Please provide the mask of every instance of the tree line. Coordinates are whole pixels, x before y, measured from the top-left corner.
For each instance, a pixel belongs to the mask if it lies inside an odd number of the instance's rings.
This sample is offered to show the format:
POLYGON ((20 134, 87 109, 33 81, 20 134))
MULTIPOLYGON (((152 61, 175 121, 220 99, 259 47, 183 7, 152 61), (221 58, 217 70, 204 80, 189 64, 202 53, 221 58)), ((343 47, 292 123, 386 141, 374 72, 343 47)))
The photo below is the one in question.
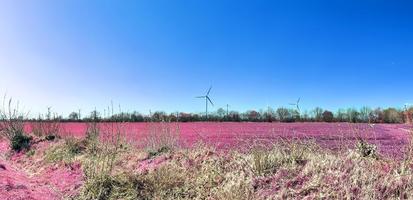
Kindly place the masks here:
POLYGON ((30 119, 34 121, 43 120, 58 120, 64 122, 88 122, 92 121, 111 122, 198 122, 202 121, 223 122, 338 122, 361 123, 405 123, 410 122, 413 117, 413 107, 404 109, 390 108, 383 109, 379 108, 372 109, 368 107, 363 107, 359 109, 354 108, 340 109, 334 112, 317 107, 309 111, 300 112, 295 109, 291 109, 283 107, 275 109, 268 107, 267 109, 251 110, 245 112, 231 111, 220 108, 215 111, 208 114, 208 118, 205 117, 205 113, 192 113, 180 112, 168 113, 161 111, 157 111, 147 115, 136 112, 120 112, 116 114, 107 115, 106 113, 102 115, 101 113, 95 110, 91 112, 86 116, 82 117, 79 112, 72 112, 66 118, 55 114, 51 114, 50 109, 46 115, 39 115, 39 117, 30 119))

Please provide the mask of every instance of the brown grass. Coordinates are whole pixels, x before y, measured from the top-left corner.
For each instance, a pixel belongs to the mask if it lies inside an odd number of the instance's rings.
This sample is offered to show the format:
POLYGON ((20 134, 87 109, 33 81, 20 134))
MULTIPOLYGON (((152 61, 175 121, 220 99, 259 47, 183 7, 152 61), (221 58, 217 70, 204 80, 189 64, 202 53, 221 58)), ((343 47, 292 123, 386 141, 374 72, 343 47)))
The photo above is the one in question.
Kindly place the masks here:
MULTIPOLYGON (((299 140, 283 141, 274 144, 270 147, 256 146, 249 151, 241 152, 235 151, 223 152, 202 144, 190 149, 179 148, 174 145, 174 150, 151 155, 146 148, 134 148, 130 146, 125 147, 120 140, 122 131, 120 127, 112 130, 116 140, 99 140, 97 151, 91 154, 87 149, 74 156, 82 163, 85 176, 85 181, 80 192, 76 198, 81 199, 253 199, 410 199, 413 192, 413 140, 409 145, 404 159, 393 159, 377 155, 374 146, 364 141, 349 149, 337 152, 326 150, 313 143, 299 140)), ((170 143, 154 139, 149 146, 156 149, 170 143)), ((160 129, 159 134, 170 134, 170 129, 160 129)))

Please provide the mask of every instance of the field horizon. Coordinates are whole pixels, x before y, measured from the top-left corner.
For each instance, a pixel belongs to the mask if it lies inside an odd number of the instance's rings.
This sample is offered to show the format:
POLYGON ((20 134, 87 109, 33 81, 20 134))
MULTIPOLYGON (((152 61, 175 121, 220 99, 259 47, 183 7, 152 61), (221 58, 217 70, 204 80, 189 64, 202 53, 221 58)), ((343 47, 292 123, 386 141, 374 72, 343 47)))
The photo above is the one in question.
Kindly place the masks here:
POLYGON ((158 0, 154 1, 112 0, 42 0, 30 1, 0 0, 0 132, 0 200, 330 200, 413 200, 413 90, 411 76, 413 72, 413 1, 388 1, 366 0, 359 1, 291 0, 236 1, 232 0, 158 0))

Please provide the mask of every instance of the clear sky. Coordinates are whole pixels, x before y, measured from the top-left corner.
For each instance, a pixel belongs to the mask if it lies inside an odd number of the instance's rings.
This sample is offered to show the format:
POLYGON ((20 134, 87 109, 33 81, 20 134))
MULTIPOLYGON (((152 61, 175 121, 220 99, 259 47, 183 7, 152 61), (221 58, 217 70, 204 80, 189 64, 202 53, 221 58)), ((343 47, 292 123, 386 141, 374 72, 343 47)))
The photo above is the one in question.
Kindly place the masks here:
POLYGON ((379 106, 402 106, 413 101, 413 5, 411 1, 391 0, 293 1, 238 1, 213 0, 203 1, 156 0, 140 1, 44 0, 30 1, 1 0, 0 5, 0 94, 5 94, 19 100, 24 107, 32 112, 45 111, 48 106, 65 115, 74 109, 92 110, 95 106, 101 110, 113 101, 122 105, 124 110, 136 110, 146 113, 151 110, 200 112, 204 110, 204 102, 193 97, 201 95, 212 85, 211 97, 216 104, 214 109, 230 104, 232 109, 241 111, 260 108, 286 106, 301 96, 304 109, 319 106, 334 110, 340 107, 379 106))

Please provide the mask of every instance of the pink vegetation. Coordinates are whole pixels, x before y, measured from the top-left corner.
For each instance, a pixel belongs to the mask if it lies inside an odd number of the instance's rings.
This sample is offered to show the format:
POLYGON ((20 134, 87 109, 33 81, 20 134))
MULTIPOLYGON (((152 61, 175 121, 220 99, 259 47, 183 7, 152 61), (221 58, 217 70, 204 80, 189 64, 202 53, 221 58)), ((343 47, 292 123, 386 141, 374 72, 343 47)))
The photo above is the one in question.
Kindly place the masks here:
MULTIPOLYGON (((0 151, 3 155, 0 158, 0 199, 41 199, 43 200, 60 199, 76 194, 82 183, 83 175, 80 164, 76 163, 70 166, 43 166, 40 162, 38 167, 35 158, 28 157, 23 153, 19 153, 12 156, 11 159, 5 159, 4 154, 9 150, 8 142, 0 141, 0 151), (35 170, 35 173, 30 172, 35 170)), ((47 142, 35 144, 36 151, 41 151, 48 146, 47 142)))
MULTIPOLYGON (((182 145, 190 147, 200 141, 213 145, 219 149, 238 149, 247 148, 255 143, 269 144, 285 139, 312 139, 321 145, 332 149, 354 144, 355 140, 362 139, 377 145, 382 153, 399 156, 408 140, 410 127, 406 125, 400 125, 378 124, 373 126, 365 124, 329 123, 203 123, 179 123, 166 125, 179 129, 179 141, 182 145)), ((76 194, 82 183, 82 171, 78 163, 68 166, 54 165, 44 166, 40 163, 36 163, 36 158, 28 157, 23 153, 14 154, 10 159, 6 159, 5 155, 9 147, 6 142, 0 140, 0 199, 58 199, 76 194), (37 172, 33 174, 29 171, 37 172)), ((262 195, 279 190, 283 184, 297 189, 307 181, 307 176, 298 176, 292 180, 288 180, 289 173, 280 172, 272 177, 264 178, 257 178, 254 182, 254 187, 262 191, 262 195)), ((124 137, 137 145, 141 144, 144 140, 159 123, 128 123, 123 126, 124 137)), ((138 162, 135 169, 142 173, 153 170, 166 163, 171 157, 164 155, 152 159, 148 159, 138 162)), ((84 137, 88 125, 84 123, 63 123, 62 128, 62 136, 84 137)), ((32 148, 43 152, 48 146, 48 142, 39 142, 32 148)), ((382 165, 383 171, 388 171, 390 166, 382 165)), ((30 132, 30 124, 26 128, 30 132)), ((112 124, 102 124, 108 127, 112 124)), ((335 179, 330 184, 334 184, 335 179)), ((191 165, 191 162, 185 164, 191 165)))
MULTIPOLYGON (((265 144, 277 142, 281 139, 312 139, 322 146, 330 148, 339 148, 345 146, 352 146, 356 140, 361 138, 377 145, 382 153, 391 155, 400 154, 404 146, 408 141, 411 126, 400 124, 378 124, 374 125, 362 124, 336 123, 218 123, 200 122, 198 123, 181 123, 169 124, 171 127, 179 129, 180 143, 185 146, 191 146, 200 141, 213 145, 219 149, 226 149, 243 148, 255 143, 263 143, 265 144)), ((146 136, 152 132, 150 130, 159 125, 159 123, 128 123, 123 125, 124 135, 130 142, 137 144, 141 144, 146 136)), ((65 135, 70 135, 78 137, 84 137, 87 126, 87 123, 63 123, 61 132, 65 135)), ((108 127, 111 124, 104 124, 108 127)))

